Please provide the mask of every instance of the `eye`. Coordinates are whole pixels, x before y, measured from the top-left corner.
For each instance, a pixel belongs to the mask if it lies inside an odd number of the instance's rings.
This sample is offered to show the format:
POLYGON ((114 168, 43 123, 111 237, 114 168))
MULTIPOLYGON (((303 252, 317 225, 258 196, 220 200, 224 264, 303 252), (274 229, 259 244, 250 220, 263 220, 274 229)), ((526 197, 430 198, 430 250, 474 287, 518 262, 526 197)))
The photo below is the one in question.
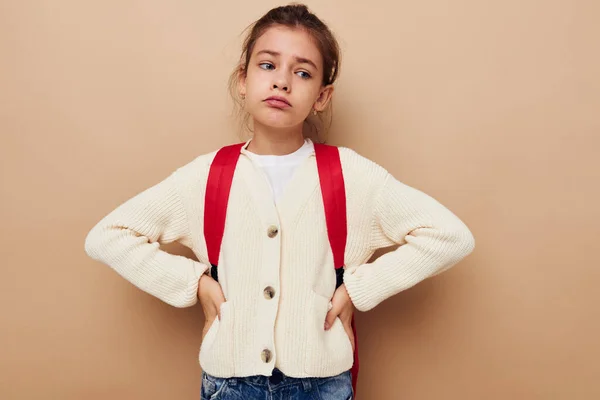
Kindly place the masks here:
POLYGON ((273 64, 266 62, 259 64, 259 67, 265 70, 271 70, 275 68, 273 64))
POLYGON ((298 70, 297 75, 304 79, 308 79, 312 77, 311 76, 308 72, 304 71, 299 71, 298 70))

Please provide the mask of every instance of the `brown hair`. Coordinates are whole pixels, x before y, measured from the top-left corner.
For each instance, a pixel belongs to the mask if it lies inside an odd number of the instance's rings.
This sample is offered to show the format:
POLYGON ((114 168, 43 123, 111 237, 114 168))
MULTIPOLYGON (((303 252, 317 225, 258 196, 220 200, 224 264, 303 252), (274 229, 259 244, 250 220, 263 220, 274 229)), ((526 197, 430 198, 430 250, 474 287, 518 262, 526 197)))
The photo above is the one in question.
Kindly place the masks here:
MULTIPOLYGON (((239 95, 237 88, 240 74, 245 74, 256 42, 269 28, 275 25, 304 29, 312 36, 322 56, 323 62, 323 69, 322 86, 333 84, 337 78, 339 73, 341 56, 338 43, 330 29, 314 14, 309 11, 305 4, 291 4, 272 9, 246 29, 250 31, 243 42, 242 51, 239 63, 230 76, 229 83, 230 92, 239 114, 243 113, 242 100, 239 95)), ((304 129, 304 134, 319 142, 319 133, 325 130, 324 125, 324 116, 319 114, 317 119, 310 116, 305 120, 304 129)), ((331 123, 331 101, 328 107, 322 114, 327 114, 329 122, 328 127, 331 123)), ((248 113, 242 120, 242 124, 247 127, 248 113)))

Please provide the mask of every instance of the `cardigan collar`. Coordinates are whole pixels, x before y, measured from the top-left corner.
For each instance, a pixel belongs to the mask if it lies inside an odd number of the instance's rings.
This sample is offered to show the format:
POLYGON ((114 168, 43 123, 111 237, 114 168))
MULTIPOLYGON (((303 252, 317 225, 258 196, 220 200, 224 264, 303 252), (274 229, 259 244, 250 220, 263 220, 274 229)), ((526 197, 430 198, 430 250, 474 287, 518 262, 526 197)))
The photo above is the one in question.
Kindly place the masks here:
MULTIPOLYGON (((247 148, 252 140, 252 138, 251 138, 245 142, 240 151, 240 153, 245 155, 248 156, 249 150, 248 152, 247 148)), ((305 140, 313 144, 313 148, 308 157, 315 156, 314 144, 310 138, 306 138, 305 140)))

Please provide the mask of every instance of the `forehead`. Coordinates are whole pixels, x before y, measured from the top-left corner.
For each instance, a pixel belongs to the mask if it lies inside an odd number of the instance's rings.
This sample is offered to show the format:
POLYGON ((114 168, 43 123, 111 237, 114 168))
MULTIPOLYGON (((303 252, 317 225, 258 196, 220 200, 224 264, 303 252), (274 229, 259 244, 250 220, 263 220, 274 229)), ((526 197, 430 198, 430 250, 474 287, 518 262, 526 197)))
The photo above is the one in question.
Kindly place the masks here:
POLYGON ((305 29, 297 28, 293 28, 277 25, 269 28, 258 38, 253 49, 253 55, 262 50, 268 50, 278 52, 284 57, 296 57, 307 58, 313 61, 318 66, 322 66, 322 57, 320 52, 315 43, 314 39, 305 29))

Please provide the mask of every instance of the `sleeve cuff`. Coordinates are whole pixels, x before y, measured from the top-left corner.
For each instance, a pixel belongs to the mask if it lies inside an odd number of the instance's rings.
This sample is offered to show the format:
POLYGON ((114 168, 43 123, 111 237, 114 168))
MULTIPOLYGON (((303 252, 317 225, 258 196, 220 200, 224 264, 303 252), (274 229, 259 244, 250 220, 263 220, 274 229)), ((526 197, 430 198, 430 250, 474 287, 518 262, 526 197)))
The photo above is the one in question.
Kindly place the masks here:
POLYGON ((344 284, 353 304, 357 310, 364 312, 372 309, 375 305, 372 300, 372 296, 361 286, 360 279, 355 272, 360 267, 346 267, 343 277, 344 284))
POLYGON ((182 306, 183 307, 190 307, 194 305, 198 302, 198 295, 199 281, 201 277, 208 269, 206 265, 193 260, 189 260, 193 263, 192 275, 193 274, 190 278, 186 293, 186 300, 182 306))

